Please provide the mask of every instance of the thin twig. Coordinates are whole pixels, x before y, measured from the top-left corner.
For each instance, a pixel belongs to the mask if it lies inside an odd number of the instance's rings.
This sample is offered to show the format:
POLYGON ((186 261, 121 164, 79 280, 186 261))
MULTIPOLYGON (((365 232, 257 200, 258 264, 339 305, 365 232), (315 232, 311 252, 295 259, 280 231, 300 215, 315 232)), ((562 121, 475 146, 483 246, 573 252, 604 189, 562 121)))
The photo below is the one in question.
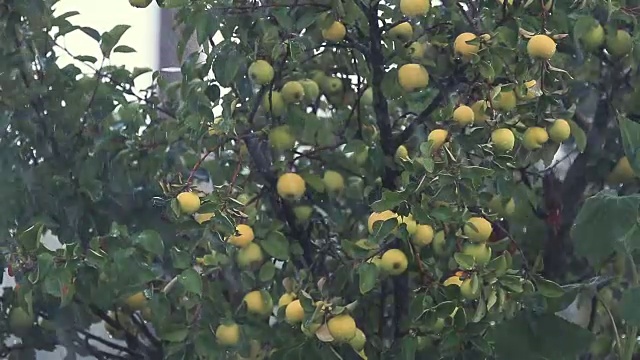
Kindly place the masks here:
POLYGON ((523 266, 526 274, 530 274, 530 268, 528 264, 528 261, 522 249, 518 243, 513 237, 507 229, 505 229, 499 222, 491 221, 490 219, 490 222, 504 232, 510 241, 516 248, 519 252, 521 256, 523 262, 523 266))
POLYGON ((611 322, 612 326, 613 327, 616 340, 616 347, 618 348, 618 352, 622 357, 623 352, 621 339, 619 334, 617 325, 608 305, 606 303, 602 297, 597 291, 595 295, 605 310, 611 322))
POLYGON ((170 292, 173 287, 174 287, 178 280, 178 275, 176 275, 165 285, 161 291, 162 293, 166 294, 170 292))
POLYGON ((237 178, 242 167, 242 163, 243 159, 242 158, 242 154, 240 154, 238 160, 238 162, 235 169, 230 182, 229 187, 227 191, 227 195, 228 197, 231 193, 235 185, 237 178))

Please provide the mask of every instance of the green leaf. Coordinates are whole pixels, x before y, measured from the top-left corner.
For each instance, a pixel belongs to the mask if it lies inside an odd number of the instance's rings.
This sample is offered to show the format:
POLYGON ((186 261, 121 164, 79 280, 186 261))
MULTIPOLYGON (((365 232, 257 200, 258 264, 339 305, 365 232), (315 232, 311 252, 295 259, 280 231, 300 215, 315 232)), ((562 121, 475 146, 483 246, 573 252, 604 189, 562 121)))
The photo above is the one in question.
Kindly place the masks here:
POLYGON ((279 260, 285 261, 289 259, 289 243, 286 237, 280 231, 274 231, 269 233, 265 239, 260 242, 261 247, 271 256, 279 260))
POLYGON ((468 255, 461 253, 455 253, 454 255, 454 259, 459 266, 463 269, 468 270, 473 269, 473 268, 475 264, 475 260, 473 256, 468 255))
POLYGON ((175 8, 182 7, 190 4, 190 0, 163 0, 163 4, 162 7, 165 8, 175 8))
POLYGON ((307 173, 302 173, 301 175, 305 181, 305 183, 309 185, 314 191, 319 192, 324 192, 325 188, 325 185, 321 177, 315 174, 307 173))
POLYGON ((484 338, 480 337, 476 337, 471 340, 471 342, 475 348, 476 348, 482 352, 487 355, 491 355, 492 353, 492 347, 490 343, 484 338))
POLYGON ((188 334, 188 329, 184 328, 177 328, 162 332, 160 337, 164 340, 171 342, 175 342, 177 343, 182 342, 187 338, 188 334))
POLYGON ((113 50, 114 53, 133 53, 137 51, 131 47, 124 45, 118 45, 120 46, 116 46, 113 50))
POLYGON ((187 252, 180 249, 174 246, 170 250, 170 254, 172 262, 174 268, 179 269, 184 269, 189 268, 192 264, 192 260, 191 255, 187 252))
POLYGON ((40 224, 37 224, 30 227, 26 230, 21 233, 18 237, 18 244, 24 248, 27 252, 34 251, 39 247, 42 236, 44 232, 44 226, 40 224))
POLYGON ((293 19, 289 16, 288 15, 289 12, 287 8, 277 8, 273 10, 272 9, 271 13, 275 18, 280 28, 284 31, 290 31, 293 25, 293 19))
POLYGON ((380 212, 385 210, 389 210, 397 206, 402 202, 406 200, 406 196, 403 192, 391 191, 385 190, 382 194, 382 196, 380 200, 374 202, 371 206, 373 211, 380 212))
POLYGON ((141 247, 145 250, 160 257, 164 252, 164 244, 160 234, 154 230, 148 229, 141 232, 133 238, 133 243, 136 245, 141 247))
POLYGON ((636 174, 640 174, 640 123, 635 122, 628 119, 626 117, 620 116, 619 121, 621 136, 624 150, 632 168, 636 174))
POLYGON ((587 137, 585 132, 584 131, 575 121, 571 120, 567 120, 570 126, 570 131, 576 143, 576 145, 578 149, 581 153, 585 150, 587 143, 587 137))
POLYGON ((537 288, 538 292, 543 296, 549 298, 555 298, 560 297, 564 295, 564 291, 562 287, 556 283, 538 276, 536 276, 535 281, 537 288))
POLYGON ((191 268, 185 270, 179 275, 178 280, 184 287, 187 291, 198 295, 202 295, 202 280, 200 274, 191 268))
POLYGON ((74 56, 75 59, 82 62, 86 62, 94 64, 97 62, 97 58, 96 58, 92 56, 84 55, 74 56))
POLYGON ((501 360, 517 359, 522 360, 538 360, 542 359, 565 360, 573 360, 587 348, 592 340, 593 336, 589 331, 566 321, 553 314, 544 314, 538 317, 522 312, 512 319, 501 323, 491 328, 486 339, 494 343, 496 359, 501 360))
POLYGON ((586 200, 577 215, 571 233, 571 237, 574 243, 576 252, 579 256, 584 256, 593 264, 601 262, 615 251, 629 251, 640 248, 640 227, 638 221, 638 211, 640 204, 640 195, 619 196, 613 191, 603 191, 586 200))
POLYGON ((213 359, 212 354, 218 353, 217 343, 211 340, 213 335, 211 331, 207 328, 200 331, 197 336, 195 336, 194 344, 195 352, 203 359, 213 359))
POLYGON ((407 360, 412 360, 416 359, 416 354, 418 345, 417 340, 414 336, 410 335, 402 338, 400 348, 401 350, 398 359, 407 360))
POLYGON ((276 270, 275 266, 272 261, 268 261, 264 263, 260 269, 259 274, 259 280, 263 282, 267 282, 272 280, 274 278, 276 270))
POLYGON ((499 278, 499 282, 505 287, 510 290, 514 292, 519 293, 523 292, 524 288, 523 290, 522 278, 512 275, 505 275, 499 278))
POLYGON ((132 27, 129 25, 125 25, 121 24, 115 26, 110 30, 102 34, 100 41, 100 48, 102 52, 103 56, 108 57, 121 38, 127 30, 132 27))
POLYGON ((37 258, 38 274, 38 279, 44 279, 54 267, 54 257, 52 254, 45 252, 38 254, 37 258))
POLYGON ((359 287, 361 294, 365 294, 372 290, 375 286, 377 281, 379 271, 376 265, 367 262, 363 262, 358 268, 359 283, 359 287))
MULTIPOLYGON (((429 173, 432 173, 434 170, 435 164, 434 160, 430 157, 418 157, 414 159, 414 161, 422 165, 425 170, 429 173)), ((424 144, 432 145, 431 144, 433 143, 431 142, 423 143, 424 144)), ((421 148, 422 150, 422 145, 421 148)), ((430 150, 430 145, 429 147, 430 150)))
POLYGON ((490 271, 494 271, 496 276, 498 276, 498 277, 503 275, 507 272, 508 268, 507 260, 504 254, 501 255, 493 259, 487 264, 486 269, 490 271))
POLYGON ((92 38, 96 41, 100 41, 101 39, 100 33, 96 30, 92 28, 88 27, 82 27, 79 29, 92 38))
POLYGON ((476 65, 478 65, 478 69, 480 73, 480 75, 491 82, 495 77, 495 72, 491 64, 486 61, 481 61, 476 65))
POLYGON ((621 311, 621 315, 624 320, 632 326, 640 326, 640 307, 637 305, 640 304, 640 287, 633 287, 629 288, 623 292, 620 305, 621 311))
POLYGON ((383 221, 378 221, 373 224, 373 231, 372 238, 375 243, 380 243, 386 236, 390 234, 397 228, 398 224, 398 219, 394 218, 383 221))

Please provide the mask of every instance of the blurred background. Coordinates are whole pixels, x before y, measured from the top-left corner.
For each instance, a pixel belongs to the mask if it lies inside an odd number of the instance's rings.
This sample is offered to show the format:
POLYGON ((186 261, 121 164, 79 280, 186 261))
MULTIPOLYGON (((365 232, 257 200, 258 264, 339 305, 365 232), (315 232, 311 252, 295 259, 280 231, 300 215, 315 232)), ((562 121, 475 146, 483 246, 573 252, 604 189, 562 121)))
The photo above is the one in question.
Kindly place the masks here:
MULTIPOLYGON (((132 8, 127 0, 60 0, 55 6, 55 14, 59 15, 71 11, 76 11, 81 13, 69 19, 75 25, 92 27, 101 33, 109 30, 120 23, 132 26, 124 35, 120 43, 136 49, 135 53, 114 53, 110 60, 111 65, 123 65, 131 70, 137 67, 147 67, 155 70, 164 67, 175 64, 175 45, 171 24, 172 12, 165 10, 161 10, 154 2, 148 7, 144 9, 132 8), (163 47, 173 49, 164 58, 164 63, 160 63, 161 41, 165 41, 163 47)), ((98 43, 80 30, 65 35, 62 44, 67 50, 57 49, 59 57, 59 65, 63 66, 75 61, 72 56, 83 55, 93 56, 101 60, 101 55, 98 43)), ((46 352, 40 351, 36 353, 36 360, 90 360, 94 357, 83 357, 72 354, 68 354, 66 349, 61 346, 53 352, 46 352)), ((151 83, 151 72, 137 78, 136 87, 143 88, 148 87, 151 83)), ((53 236, 48 235, 43 238, 46 247, 53 249, 61 246, 60 242, 53 236)), ((108 337, 102 324, 94 324, 90 330, 97 335, 108 337)), ((15 285, 14 279, 10 277, 5 269, 2 287, 15 285)), ((77 60, 74 64, 81 67, 77 60)))

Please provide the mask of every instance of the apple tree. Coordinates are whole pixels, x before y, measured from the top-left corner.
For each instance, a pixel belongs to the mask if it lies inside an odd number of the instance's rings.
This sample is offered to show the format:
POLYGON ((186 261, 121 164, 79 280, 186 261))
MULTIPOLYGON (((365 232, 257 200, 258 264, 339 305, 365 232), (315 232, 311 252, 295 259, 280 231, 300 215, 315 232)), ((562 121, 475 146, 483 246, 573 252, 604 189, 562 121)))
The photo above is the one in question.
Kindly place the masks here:
MULTIPOLYGON (((72 23, 74 12, 53 16, 54 0, 1 0, 0 5, 0 194, 5 204, 0 214, 4 263, 17 285, 2 292, 0 330, 4 340, 16 335, 22 341, 1 347, 2 356, 19 358, 60 345, 75 353, 108 359, 515 359, 635 358, 638 334, 640 290, 637 268, 640 155, 640 67, 640 1, 470 0, 463 1, 395 0, 275 0, 271 1, 163 0, 158 5, 175 10, 180 39, 176 51, 182 60, 180 81, 170 83, 160 71, 112 66, 110 55, 136 51, 119 40, 129 27, 121 24, 104 33, 72 23), (63 36, 76 30, 95 40, 103 58, 67 53, 63 36), (134 79, 150 72, 154 83, 149 89, 135 88, 134 79), (63 246, 52 250, 41 239, 54 234, 63 246), (56 61, 63 52, 78 62, 62 66, 56 61), (184 51, 192 38, 201 47, 194 54, 184 51), (94 327, 104 327, 110 336, 98 334, 94 327)), ((129 0, 142 13, 151 0, 129 0)))

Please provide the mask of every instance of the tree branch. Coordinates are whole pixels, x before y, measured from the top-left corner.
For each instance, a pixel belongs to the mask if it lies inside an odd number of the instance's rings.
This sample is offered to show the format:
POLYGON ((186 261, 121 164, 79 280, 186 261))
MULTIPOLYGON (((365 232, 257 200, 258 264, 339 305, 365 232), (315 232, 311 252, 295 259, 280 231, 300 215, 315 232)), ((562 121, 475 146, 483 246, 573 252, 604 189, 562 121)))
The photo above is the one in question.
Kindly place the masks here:
MULTIPOLYGON (((382 29, 380 28, 378 14, 378 2, 372 2, 369 9, 368 13, 370 45, 369 52, 369 65, 371 69, 372 77, 373 105, 377 125, 380 131, 381 146, 385 157, 391 157, 395 154, 396 145, 394 141, 389 114, 388 104, 382 90, 382 84, 385 73, 385 61, 382 49, 382 29)), ((402 317, 407 313, 409 306, 408 274, 405 273, 393 278, 393 284, 394 304, 395 308, 394 315, 394 335, 400 334, 400 326, 402 317)), ((382 183, 384 187, 391 190, 396 188, 395 181, 398 175, 398 171, 386 165, 382 177, 382 183)), ((397 248, 401 245, 399 239, 393 241, 392 247, 397 248)), ((384 311, 385 297, 385 290, 382 293, 382 311, 384 311)))

